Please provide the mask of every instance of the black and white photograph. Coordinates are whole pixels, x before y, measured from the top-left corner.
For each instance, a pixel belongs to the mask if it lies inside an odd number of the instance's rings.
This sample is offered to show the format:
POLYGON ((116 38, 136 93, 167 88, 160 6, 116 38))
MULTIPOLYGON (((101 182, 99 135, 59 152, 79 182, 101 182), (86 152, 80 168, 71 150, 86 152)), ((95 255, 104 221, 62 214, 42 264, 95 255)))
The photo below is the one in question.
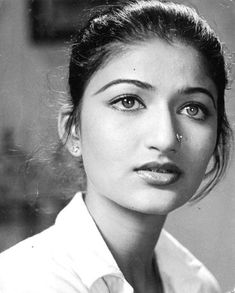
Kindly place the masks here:
POLYGON ((235 293, 235 155, 234 151, 235 113, 235 0, 0 0, 0 293, 235 293))

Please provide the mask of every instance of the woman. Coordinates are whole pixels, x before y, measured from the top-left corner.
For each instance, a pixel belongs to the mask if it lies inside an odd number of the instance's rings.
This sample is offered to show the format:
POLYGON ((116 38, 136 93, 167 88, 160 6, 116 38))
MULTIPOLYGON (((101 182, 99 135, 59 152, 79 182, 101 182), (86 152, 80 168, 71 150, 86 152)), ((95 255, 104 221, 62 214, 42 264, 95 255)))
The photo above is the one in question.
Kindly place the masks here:
POLYGON ((172 211, 190 201, 197 200, 206 195, 220 179, 226 169, 229 151, 228 144, 231 134, 224 107, 224 92, 227 81, 224 60, 220 43, 214 33, 195 11, 182 5, 152 0, 137 0, 98 11, 78 34, 72 47, 69 74, 70 103, 61 110, 59 121, 59 134, 73 156, 82 158, 87 178, 87 190, 83 194, 78 193, 59 215, 54 226, 4 252, 0 258, 0 292, 132 292, 138 293, 169 292, 220 292, 217 282, 203 265, 162 228, 167 216, 172 211))

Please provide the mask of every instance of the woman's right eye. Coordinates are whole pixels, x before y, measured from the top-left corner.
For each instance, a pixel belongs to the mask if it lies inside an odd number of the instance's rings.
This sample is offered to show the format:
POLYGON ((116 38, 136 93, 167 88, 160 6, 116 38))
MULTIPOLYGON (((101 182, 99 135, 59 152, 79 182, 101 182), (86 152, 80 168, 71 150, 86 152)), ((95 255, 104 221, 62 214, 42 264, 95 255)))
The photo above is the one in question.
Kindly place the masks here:
POLYGON ((128 95, 124 95, 126 96, 122 96, 115 99, 110 102, 110 105, 114 108, 121 111, 137 111, 146 108, 143 102, 136 96, 128 95))

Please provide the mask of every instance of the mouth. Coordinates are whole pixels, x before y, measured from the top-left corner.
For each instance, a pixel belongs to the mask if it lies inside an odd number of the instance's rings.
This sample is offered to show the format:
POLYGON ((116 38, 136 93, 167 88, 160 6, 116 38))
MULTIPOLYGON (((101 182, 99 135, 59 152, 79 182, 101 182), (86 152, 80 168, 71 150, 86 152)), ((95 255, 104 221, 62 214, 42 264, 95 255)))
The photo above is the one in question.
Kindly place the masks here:
POLYGON ((179 180, 183 173, 175 164, 169 163, 163 164, 159 164, 155 162, 151 162, 134 169, 137 175, 147 183, 152 185, 161 186, 171 185, 172 184, 179 180))

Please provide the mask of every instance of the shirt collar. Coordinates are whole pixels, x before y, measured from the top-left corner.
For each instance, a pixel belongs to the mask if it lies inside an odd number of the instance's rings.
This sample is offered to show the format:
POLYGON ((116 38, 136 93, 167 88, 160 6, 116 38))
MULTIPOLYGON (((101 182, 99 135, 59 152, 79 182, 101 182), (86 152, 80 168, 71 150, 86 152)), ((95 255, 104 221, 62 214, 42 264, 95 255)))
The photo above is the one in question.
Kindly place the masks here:
POLYGON ((199 292, 218 292, 214 289, 211 291, 208 284, 215 284, 215 286, 218 286, 217 282, 207 269, 203 266, 201 262, 198 260, 183 246, 171 235, 163 229, 160 236, 158 243, 155 249, 155 253, 157 257, 159 270, 161 276, 165 291, 163 292, 181 292, 184 287, 183 292, 192 292, 190 293, 199 292))
MULTIPOLYGON (((122 279, 125 287, 130 287, 124 277, 91 216, 83 200, 81 193, 77 193, 71 201, 59 214, 56 220, 55 228, 58 232, 58 236, 63 247, 63 251, 66 251, 66 255, 75 271, 87 287, 91 288, 92 284, 98 279, 108 275, 116 276, 122 279), (64 235, 62 240, 59 235, 64 235)), ((159 238, 158 243, 155 249, 155 257, 162 280, 165 293, 176 292, 181 292, 181 289, 188 286, 190 280, 191 284, 188 292, 202 292, 197 290, 201 285, 201 281, 197 276, 201 274, 204 268, 200 262, 174 238, 170 234, 163 230, 159 238)), ((126 292, 133 292, 131 290, 126 292)))
POLYGON ((87 287, 90 288, 91 286, 97 279, 107 275, 113 275, 121 278, 125 280, 123 275, 101 235, 84 202, 81 193, 77 193, 68 205, 61 211, 57 217, 55 227, 60 235, 63 235, 63 247, 65 244, 65 251, 77 273, 87 287), (62 229, 64 233, 60 233, 62 229))

